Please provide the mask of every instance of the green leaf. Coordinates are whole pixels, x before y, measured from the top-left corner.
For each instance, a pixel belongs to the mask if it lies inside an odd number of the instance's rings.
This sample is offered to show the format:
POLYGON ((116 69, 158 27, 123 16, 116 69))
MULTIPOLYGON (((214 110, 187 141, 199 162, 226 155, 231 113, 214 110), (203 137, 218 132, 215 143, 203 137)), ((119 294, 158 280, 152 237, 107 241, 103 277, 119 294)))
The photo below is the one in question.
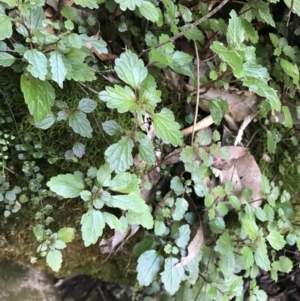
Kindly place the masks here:
POLYGON ((133 248, 133 253, 136 257, 140 257, 144 252, 149 250, 153 250, 156 248, 157 244, 157 243, 153 237, 147 236, 149 237, 146 237, 141 241, 135 244, 133 248))
POLYGON ((136 6, 140 6, 143 0, 116 0, 115 2, 120 4, 120 8, 123 12, 124 11, 128 9, 133 11, 136 7, 136 6))
POLYGON ((140 138, 139 136, 138 142, 139 142, 138 148, 139 152, 139 158, 144 161, 148 164, 150 165, 154 165, 156 160, 155 156, 153 143, 147 135, 142 134, 140 138))
POLYGON ((115 85, 114 88, 110 87, 106 87, 106 91, 101 91, 98 96, 100 100, 106 102, 107 107, 113 109, 117 109, 119 113, 124 113, 128 111, 134 112, 137 109, 136 98, 134 93, 128 86, 122 87, 118 85, 115 85))
POLYGON ((267 217, 264 210, 260 207, 256 207, 254 212, 257 219, 263 222, 267 220, 267 217))
POLYGON ((79 157, 77 158, 82 158, 82 157, 85 153, 85 145, 79 142, 77 142, 73 145, 72 150, 75 156, 79 157))
POLYGON ((137 269, 137 281, 138 279, 140 285, 148 286, 148 285, 152 284, 154 278, 160 269, 161 266, 163 261, 163 258, 157 251, 153 250, 148 250, 141 255, 138 260, 137 269))
POLYGON ((231 49, 227 49, 223 44, 217 41, 214 41, 211 46, 210 48, 220 57, 222 61, 226 62, 232 69, 233 73, 234 74, 236 78, 240 78, 244 76, 243 67, 243 63, 241 55, 236 51, 231 49))
POLYGON ((85 59, 88 54, 88 53, 83 51, 79 49, 72 48, 63 58, 65 66, 66 67, 68 72, 66 76, 68 80, 82 81, 83 82, 96 80, 96 78, 93 69, 85 63, 84 62, 85 59))
POLYGON ((100 186, 110 186, 111 180, 111 174, 112 172, 109 166, 109 164, 105 163, 107 164, 102 165, 97 172, 97 179, 99 183, 100 186))
POLYGON ((234 247, 231 237, 227 231, 225 231, 218 239, 216 243, 215 250, 221 254, 225 254, 224 255, 231 253, 232 251, 233 253, 234 247))
POLYGON ((224 115, 229 111, 228 102, 224 100, 220 97, 216 97, 216 98, 210 100, 209 103, 209 109, 212 116, 213 120, 216 125, 219 125, 221 122, 224 115))
POLYGON ((78 105, 77 110, 79 110, 85 113, 90 113, 94 111, 97 106, 97 102, 89 98, 84 98, 82 99, 81 99, 78 105))
POLYGON ((253 252, 250 247, 246 246, 243 246, 242 249, 242 255, 243 259, 244 267, 247 271, 249 269, 253 266, 254 262, 254 259, 253 252))
POLYGON ((174 146, 180 146, 182 143, 182 136, 183 138, 182 132, 178 129, 180 129, 180 125, 174 120, 174 117, 173 112, 166 108, 163 108, 160 113, 155 113, 151 115, 151 116, 153 120, 154 131, 157 137, 161 139, 166 143, 170 143, 174 146))
POLYGON ((280 111, 281 107, 281 103, 279 98, 277 95, 276 91, 272 88, 266 83, 263 80, 251 77, 245 77, 243 80, 243 84, 248 87, 250 91, 252 91, 262 97, 265 97, 270 103, 271 109, 278 111, 280 111))
POLYGON ((138 213, 142 213, 149 209, 145 202, 140 196, 135 193, 131 193, 127 195, 112 195, 110 203, 107 203, 107 205, 112 207, 119 208, 123 210, 129 210, 132 212, 138 213))
POLYGON ((109 146, 105 152, 106 160, 109 163, 110 167, 113 171, 120 172, 126 171, 133 163, 132 150, 134 145, 132 140, 126 137, 122 137, 118 142, 109 146))
POLYGON ((55 248, 58 249, 62 249, 66 248, 66 243, 64 241, 57 239, 55 242, 55 248))
POLYGON ((274 219, 274 211, 272 207, 268 204, 265 204, 264 207, 264 211, 269 222, 272 222, 274 219))
POLYGON ((268 152, 271 154, 275 154, 276 151, 277 141, 276 141, 274 132, 272 131, 267 130, 266 133, 267 131, 267 144, 268 152))
POLYGON ((69 126, 71 126, 74 132, 79 134, 83 137, 90 138, 92 137, 92 129, 89 121, 85 113, 81 111, 75 110, 69 117, 68 122, 69 126))
MULTIPOLYGON (((195 27, 191 29, 184 34, 184 37, 188 39, 188 40, 197 41, 201 43, 202 44, 204 42, 205 38, 202 32, 199 28, 195 27)), ((188 25, 190 24, 183 25, 185 26, 180 27, 181 31, 190 26, 188 25)))
POLYGON ((282 249, 285 246, 286 242, 284 238, 278 231, 274 230, 272 230, 266 238, 272 247, 273 249, 277 250, 277 251, 282 249))
POLYGON ((62 262, 63 261, 61 252, 58 250, 51 250, 47 253, 46 260, 46 261, 48 265, 54 272, 58 272, 60 270, 62 262))
POLYGON ((63 61, 61 53, 60 53, 56 51, 52 51, 50 54, 49 62, 50 64, 52 75, 52 80, 58 83, 58 84, 62 89, 63 87, 63 82, 65 79, 67 73, 67 69, 65 68, 64 61, 63 61))
POLYGON ((190 239, 191 229, 190 231, 190 227, 187 223, 186 225, 182 225, 178 230, 179 232, 179 236, 175 241, 176 244, 179 248, 184 249, 185 249, 190 239))
POLYGON ((82 179, 77 176, 73 174, 60 174, 60 175, 53 177, 47 182, 47 186, 54 192, 59 195, 64 197, 65 198, 75 198, 79 196, 81 191, 84 189, 84 183, 82 179))
POLYGON ((161 279, 167 292, 172 295, 176 293, 178 291, 180 284, 184 277, 184 268, 182 267, 174 268, 173 270, 173 266, 179 262, 178 258, 170 257, 165 259, 164 271, 161 274, 161 279))
POLYGON ((228 195, 228 200, 230 204, 234 209, 239 210, 241 205, 241 201, 234 195, 230 195, 229 197, 228 195))
POLYGON ((263 80, 266 84, 270 77, 267 68, 263 67, 255 62, 251 62, 247 61, 243 64, 244 73, 251 77, 257 78, 263 80))
POLYGON ((92 244, 95 244, 100 236, 102 236, 103 230, 105 226, 105 221, 103 216, 101 212, 93 209, 89 209, 86 213, 82 215, 81 222, 82 227, 81 225, 82 236, 84 243, 85 247, 87 247, 92 244))
POLYGON ((11 20, 9 16, 3 15, 1 13, 0 18, 0 40, 3 40, 11 37, 12 35, 12 24, 11 20))
POLYGON ((282 106, 282 110, 284 115, 284 119, 285 118, 283 123, 285 127, 292 128, 293 124, 293 121, 290 110, 288 106, 282 106))
POLYGON ((176 195, 182 195, 184 192, 184 187, 180 177, 176 176, 174 177, 173 177, 171 181, 170 188, 173 189, 176 195))
POLYGON ((23 74, 21 77, 21 89, 24 95, 25 101, 28 106, 31 115, 33 115, 35 123, 38 123, 45 119, 47 115, 50 111, 52 106, 54 105, 55 97, 55 91, 51 84, 47 81, 42 81, 38 79, 31 77, 27 78, 23 74))
POLYGON ((230 13, 231 18, 230 18, 226 36, 229 47, 230 46, 239 49, 244 40, 245 36, 244 28, 243 28, 241 20, 237 15, 235 11, 233 9, 230 13))
POLYGON ((57 234, 57 238, 65 242, 65 243, 69 243, 70 242, 74 239, 75 235, 75 229, 73 228, 68 227, 64 227, 60 229, 57 234))
POLYGON ((4 52, 0 52, 0 66, 2 66, 6 67, 10 66, 15 62, 16 58, 8 53, 4 52))
POLYGON ((259 230, 254 218, 252 218, 246 215, 241 220, 243 228, 246 232, 251 240, 254 240, 256 237, 258 233, 258 229, 259 230))
POLYGON ((92 50, 96 50, 98 54, 107 54, 108 52, 107 48, 107 44, 103 39, 97 40, 92 37, 85 35, 87 34, 81 34, 80 37, 84 43, 84 46, 90 49, 91 46, 92 48, 92 50), (88 45, 89 45, 89 47, 85 46, 88 45))
POLYGON ((74 3, 82 7, 87 7, 91 9, 97 9, 98 7, 97 1, 95 0, 75 0, 74 3))
POLYGON ((189 204, 188 203, 184 198, 177 198, 175 204, 175 210, 171 213, 173 219, 178 221, 182 219, 183 219, 184 215, 188 209, 189 204))
POLYGON ((154 4, 149 1, 142 1, 141 5, 139 7, 140 12, 146 19, 151 21, 153 22, 157 22, 159 18, 159 13, 158 9, 154 6, 154 4))
POLYGON ((230 276, 233 274, 236 262, 235 264, 235 260, 234 255, 233 253, 229 253, 225 255, 224 254, 220 255, 220 259, 219 264, 220 269, 224 276, 224 277, 229 276, 230 276))
POLYGON ((28 61, 30 65, 28 67, 27 65, 27 70, 36 78, 38 78, 43 81, 46 79, 46 76, 48 72, 47 65, 48 65, 48 61, 45 55, 41 52, 34 49, 30 50, 27 50, 24 54, 24 58, 28 61))
POLYGON ((124 193, 129 193, 135 191, 139 188, 140 181, 135 174, 132 174, 128 172, 122 172, 120 173, 119 173, 112 179, 110 184, 109 187, 110 190, 119 192, 124 193))
POLYGON ((109 120, 103 123, 102 124, 103 129, 108 135, 112 136, 117 135, 122 133, 123 131, 122 127, 114 120, 109 120))
POLYGON ((153 217, 153 216, 150 211, 150 208, 141 214, 137 214, 133 212, 128 213, 127 211, 126 215, 126 219, 130 225, 140 225, 145 228, 148 229, 152 229, 154 224, 153 217))
POLYGON ((147 76, 148 72, 147 68, 144 65, 143 60, 139 59, 137 55, 129 50, 125 51, 127 52, 122 53, 120 57, 115 60, 115 70, 117 73, 120 79, 131 86, 132 88, 136 89, 143 81, 147 76))
POLYGON ((284 59, 280 58, 280 65, 285 73, 293 79, 293 82, 297 87, 299 90, 299 69, 297 65, 290 62, 284 59))
POLYGON ((50 111, 47 115, 45 119, 44 119, 40 122, 35 124, 35 127, 41 129, 45 130, 49 128, 55 123, 56 119, 56 115, 52 112, 50 111))
POLYGON ((163 220, 156 220, 154 224, 154 232, 156 236, 165 236, 167 227, 166 226, 163 220))
POLYGON ((269 271, 271 269, 270 265, 270 261, 268 256, 266 252, 263 251, 259 248, 257 248, 254 254, 255 262, 259 268, 260 266, 260 268, 265 271, 269 271))
POLYGON ((102 213, 105 223, 112 229, 118 229, 120 232, 122 229, 122 227, 120 221, 116 216, 112 214, 107 212, 103 212, 103 215, 102 213))
POLYGON ((274 27, 275 27, 275 22, 274 22, 272 14, 270 13, 269 4, 264 2, 260 2, 258 6, 260 6, 259 7, 258 11, 259 15, 264 22, 274 27))
POLYGON ((284 256, 280 256, 279 258, 280 272, 286 273, 290 273, 292 271, 293 267, 293 262, 288 257, 284 256))
POLYGON ((289 9, 290 9, 299 16, 300 16, 300 3, 298 1, 288 0, 284 0, 285 3, 289 9))
POLYGON ((254 44, 258 43, 259 39, 258 33, 252 25, 252 24, 245 19, 241 19, 241 22, 245 32, 245 36, 254 44))
POLYGON ((198 140, 200 145, 202 146, 206 146, 210 144, 211 144, 212 140, 211 133, 212 132, 207 129, 203 129, 199 131, 197 135, 197 140, 198 140))

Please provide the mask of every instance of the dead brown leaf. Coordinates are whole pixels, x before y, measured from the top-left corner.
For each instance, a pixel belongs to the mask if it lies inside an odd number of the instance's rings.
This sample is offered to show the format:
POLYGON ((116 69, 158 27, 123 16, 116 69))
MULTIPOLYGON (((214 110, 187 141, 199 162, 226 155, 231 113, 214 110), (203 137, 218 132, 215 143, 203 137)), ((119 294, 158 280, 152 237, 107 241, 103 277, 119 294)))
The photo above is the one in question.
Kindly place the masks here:
POLYGON ((244 147, 234 146, 226 146, 226 147, 228 150, 230 155, 228 159, 222 159, 220 149, 218 150, 217 154, 216 154, 212 156, 214 161, 213 166, 221 170, 227 170, 231 168, 237 160, 249 153, 248 148, 244 147))
MULTIPOLYGON (((233 193, 239 198, 242 194, 243 189, 248 188, 252 190, 252 194, 253 200, 250 205, 255 208, 261 206, 263 196, 261 187, 262 177, 260 169, 255 160, 253 156, 247 151, 244 156, 242 156, 237 160, 234 163, 229 169, 222 170, 220 176, 221 183, 232 182, 234 186, 233 193)), ((241 199, 241 203, 246 203, 246 200, 241 199)))

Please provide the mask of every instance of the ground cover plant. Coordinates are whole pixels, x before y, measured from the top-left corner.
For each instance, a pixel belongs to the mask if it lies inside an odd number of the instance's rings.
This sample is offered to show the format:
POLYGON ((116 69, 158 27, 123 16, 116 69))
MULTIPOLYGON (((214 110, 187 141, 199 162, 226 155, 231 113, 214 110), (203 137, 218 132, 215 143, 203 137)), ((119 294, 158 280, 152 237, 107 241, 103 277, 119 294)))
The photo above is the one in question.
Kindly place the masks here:
POLYGON ((300 56, 298 43, 300 8, 298 1, 284 0, 229 1, 215 2, 126 0, 26 1, 0 0, 0 123, 0 207, 3 214, 0 220, 0 254, 44 268, 44 263, 56 273, 71 273, 78 269, 99 276, 92 267, 99 258, 110 258, 100 262, 110 270, 101 276, 114 278, 108 262, 119 255, 125 261, 117 261, 117 266, 136 278, 139 286, 148 288, 152 295, 163 285, 164 293, 156 300, 266 300, 272 293, 258 281, 263 273, 275 282, 283 275, 293 275, 297 266, 297 253, 300 246, 299 209, 299 123, 300 118, 299 91, 299 66, 300 56), (24 251, 16 246, 31 245, 24 251), (67 265, 76 260, 76 268, 67 265), (131 260, 125 263, 129 252, 131 260))

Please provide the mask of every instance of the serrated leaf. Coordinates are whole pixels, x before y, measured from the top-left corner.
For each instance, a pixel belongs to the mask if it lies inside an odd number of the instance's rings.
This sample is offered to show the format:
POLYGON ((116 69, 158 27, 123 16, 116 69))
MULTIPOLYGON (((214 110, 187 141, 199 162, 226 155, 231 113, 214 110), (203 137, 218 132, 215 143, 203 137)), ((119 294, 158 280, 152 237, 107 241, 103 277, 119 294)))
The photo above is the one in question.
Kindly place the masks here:
MULTIPOLYGON (((201 43, 201 44, 203 43, 205 39, 204 35, 200 29, 196 27, 194 27, 184 34, 184 35, 188 40, 197 41, 201 43)), ((188 24, 185 25, 181 27, 180 26, 181 31, 188 27, 190 25, 188 24)))
POLYGON ((70 242, 74 239, 75 235, 75 229, 73 228, 68 227, 64 227, 60 229, 57 234, 57 238, 65 242, 65 243, 69 243, 70 242))
POLYGON ((69 117, 68 122, 69 126, 71 126, 74 132, 77 133, 83 137, 90 138, 92 137, 92 129, 89 121, 85 113, 81 111, 75 110, 69 117))
POLYGON ((243 68, 245 73, 248 76, 260 79, 264 81, 266 84, 270 77, 267 68, 263 67, 255 62, 251 62, 247 61, 243 64, 243 68))
POLYGON ((173 113, 169 109, 165 108, 163 108, 160 113, 155 113, 151 115, 153 122, 154 131, 157 137, 161 139, 166 143, 170 143, 174 146, 180 146, 182 143, 182 136, 183 138, 182 132, 178 129, 180 129, 180 125, 176 122, 173 113))
POLYGON ((290 258, 289 258, 285 256, 280 256, 279 258, 279 262, 280 272, 285 273, 290 273, 292 271, 293 267, 293 263, 290 258))
POLYGON ((11 20, 9 16, 3 15, 1 13, 0 18, 0 40, 3 40, 11 37, 12 35, 12 24, 11 20))
POLYGON ((4 52, 0 52, 0 66, 2 66, 6 67, 10 66, 15 62, 16 58, 8 53, 4 52))
POLYGON ((84 183, 82 179, 77 176, 73 174, 61 174, 59 175, 51 178, 47 183, 47 185, 52 191, 65 198, 75 198, 79 196, 81 191, 84 189, 84 183))
POLYGON ((122 137, 118 142, 109 146, 105 152, 106 160, 109 164, 111 169, 117 172, 122 172, 127 170, 133 163, 132 150, 134 145, 132 140, 126 137, 122 137))
POLYGON ((275 90, 262 80, 257 78, 249 77, 245 77, 243 80, 243 84, 248 87, 250 91, 252 91, 260 96, 267 98, 268 101, 269 99, 270 105, 273 110, 280 111, 281 107, 281 103, 279 98, 275 90))
POLYGON ((274 230, 272 230, 266 238, 272 247, 273 249, 277 250, 277 251, 282 249, 285 246, 286 242, 284 238, 278 231, 274 230))
POLYGON ((149 237, 146 237, 141 241, 135 244, 133 248, 133 253, 136 257, 140 257, 143 253, 149 250, 155 250, 157 243, 153 237, 147 236, 149 237))
POLYGON ((89 98, 84 98, 82 99, 81 99, 78 105, 77 110, 79 110, 85 113, 90 113, 94 111, 97 106, 97 102, 89 98))
POLYGON ((191 229, 190 231, 190 227, 187 223, 186 225, 182 225, 178 230, 179 232, 179 236, 175 241, 176 245, 180 248, 185 249, 190 239, 191 229))
POLYGON ((145 228, 148 229, 152 229, 154 225, 153 215, 151 214, 150 209, 150 208, 141 214, 137 214, 129 212, 126 213, 126 219, 130 225, 140 225, 145 228))
POLYGON ((284 0, 284 1, 288 8, 289 8, 295 13, 299 16, 300 16, 300 3, 298 1, 288 0, 284 0))
POLYGON ((224 276, 224 277, 232 275, 234 271, 235 265, 235 258, 233 253, 229 253, 225 255, 224 254, 220 255, 220 259, 219 264, 220 269, 224 276))
POLYGON ((140 179, 138 179, 136 175, 128 172, 122 172, 120 173, 119 173, 112 179, 110 184, 109 187, 110 190, 119 192, 124 193, 129 193, 135 191, 139 188, 140 179))
POLYGON ((180 284, 184 277, 184 268, 182 267, 176 268, 176 269, 172 267, 178 263, 179 259, 172 257, 170 257, 165 259, 164 271, 161 274, 161 279, 167 292, 172 295, 176 293, 178 291, 180 284))
POLYGON ((153 250, 148 250, 141 255, 138 260, 137 269, 137 281, 138 279, 140 285, 142 285, 147 286, 151 284, 154 278, 160 269, 161 266, 163 261, 163 258, 157 251, 153 250))
POLYGON ((63 87, 63 82, 65 79, 67 73, 67 69, 65 68, 64 61, 63 61, 61 53, 60 53, 57 51, 52 51, 50 54, 49 61, 51 69, 52 75, 52 80, 58 83, 58 84, 62 89, 63 87))
POLYGON ((54 113, 50 111, 47 115, 45 119, 44 119, 40 122, 35 124, 35 127, 41 129, 45 130, 49 128, 55 123, 56 119, 56 117, 54 113))
POLYGON ((245 34, 244 29, 242 25, 241 19, 239 18, 234 10, 233 9, 230 13, 231 18, 229 19, 229 23, 226 36, 228 44, 229 45, 234 48, 240 48, 240 47, 244 40, 244 36, 245 34))
POLYGON ((98 7, 98 5, 96 0, 74 0, 75 4, 76 4, 82 7, 87 7, 91 9, 97 9, 98 7))
POLYGON ((109 164, 105 163, 107 164, 102 165, 97 172, 97 179, 99 183, 100 186, 109 186, 111 182, 111 175, 112 171, 109 166, 109 164))
POLYGON ((230 204, 234 209, 239 210, 241 205, 241 201, 234 195, 230 195, 229 197, 228 195, 228 200, 230 204))
POLYGON ((170 188, 173 189, 176 195, 182 195, 184 192, 184 187, 180 177, 176 176, 174 177, 173 177, 171 181, 170 188))
POLYGON ((233 243, 231 237, 227 231, 226 231, 219 237, 216 243, 215 250, 221 254, 227 254, 233 252, 234 248, 233 243))
POLYGON ((142 213, 148 210, 148 207, 145 202, 140 196, 135 193, 131 193, 127 195, 114 195, 112 196, 109 204, 106 204, 109 206, 122 209, 123 210, 130 210, 131 212, 138 213, 142 213))
POLYGON ((166 232, 167 227, 166 226, 163 220, 156 220, 154 224, 154 232, 156 236, 164 236, 166 232))
POLYGON ((52 106, 54 105, 55 97, 55 91, 51 84, 47 81, 42 81, 33 77, 26 78, 23 74, 21 77, 21 89, 23 93, 25 101, 28 107, 31 114, 34 118, 35 123, 38 123, 45 119, 47 115, 50 111, 52 106))
POLYGON ((92 244, 95 244, 99 238, 102 235, 105 224, 104 218, 101 212, 97 210, 91 209, 89 209, 86 213, 82 215, 81 221, 81 225, 82 237, 85 246, 87 247, 92 244))
POLYGON ((102 124, 103 129, 107 134, 111 136, 119 134, 121 134, 123 131, 122 127, 114 120, 109 120, 103 123, 102 124))
POLYGON ((24 54, 24 58, 28 61, 30 65, 28 67, 27 65, 27 70, 36 78, 38 78, 43 81, 46 79, 46 76, 48 72, 47 68, 48 62, 48 61, 45 55, 41 52, 35 49, 31 49, 33 50, 27 50, 24 54))
POLYGON ((62 262, 63 261, 61 252, 58 250, 51 250, 47 253, 46 260, 46 261, 48 265, 54 272, 58 272, 60 270, 62 262))
POLYGON ((299 88, 299 69, 297 65, 290 62, 284 59, 280 58, 280 65, 285 73, 293 79, 293 83, 299 88))
POLYGON ((258 229, 259 230, 254 218, 252 218, 246 215, 246 216, 242 218, 241 223, 242 221, 243 228, 246 232, 251 240, 254 240, 256 237, 258 233, 258 229))
POLYGON ((80 157, 78 158, 82 158, 82 157, 85 153, 85 145, 81 143, 77 142, 73 145, 72 150, 75 156, 80 157))
POLYGON ((213 120, 216 125, 219 125, 221 122, 224 115, 229 111, 228 102, 219 97, 217 97, 209 101, 209 109, 212 116, 213 120))
POLYGON ((116 0, 115 2, 120 4, 120 8, 123 12, 124 11, 128 9, 132 10, 132 11, 137 7, 135 6, 140 6, 143 0, 116 0))
POLYGON ((131 86, 132 88, 136 89, 143 81, 147 76, 148 72, 147 68, 144 65, 143 60, 139 59, 137 55, 129 50, 127 50, 127 51, 121 54, 120 58, 116 59, 115 62, 115 70, 117 73, 120 79, 131 86))
POLYGON ((265 221, 267 220, 267 217, 264 210, 260 207, 256 207, 254 212, 257 219, 264 222, 265 221))
POLYGON ((145 1, 142 1, 141 5, 139 5, 139 10, 142 15, 143 16, 148 20, 149 20, 153 22, 157 22, 159 18, 159 13, 158 8, 156 8, 152 2, 143 0, 145 1))
POLYGON ((268 255, 264 252, 263 252, 258 248, 257 247, 254 254, 255 262, 259 268, 260 266, 260 268, 265 271, 269 271, 271 269, 270 265, 270 261, 268 255))
POLYGON ((122 229, 120 221, 116 216, 112 214, 107 212, 103 212, 103 217, 106 224, 108 224, 108 226, 112 229, 116 229, 120 230, 122 229))
POLYGON ((93 51, 96 51, 98 55, 99 54, 108 54, 107 43, 102 39, 97 40, 92 37, 87 36, 86 34, 81 34, 80 37, 84 43, 84 46, 93 51))
POLYGON ((134 92, 127 86, 124 87, 124 88, 118 85, 115 85, 114 88, 110 87, 106 87, 106 91, 101 91, 98 96, 100 100, 105 101, 108 108, 117 109, 119 113, 124 113, 128 111, 134 112, 137 108, 136 100, 134 92))
POLYGON ((266 131, 267 135, 267 148, 269 153, 271 154, 275 154, 276 150, 277 143, 275 138, 274 136, 274 132, 268 130, 266 131))
POLYGON ((250 247, 246 246, 243 246, 242 251, 241 250, 243 259, 244 267, 247 271, 249 269, 253 266, 254 262, 254 259, 253 252, 250 247))
POLYGON ((258 33, 255 29, 250 22, 245 19, 241 19, 241 22, 245 32, 245 36, 254 44, 258 43, 259 38, 258 33))
POLYGON ((65 242, 59 239, 58 238, 55 242, 55 248, 58 249, 63 249, 67 247, 65 246, 67 246, 65 242))
POLYGON ((290 110, 288 106, 282 106, 282 111, 284 115, 284 123, 283 121, 284 126, 289 127, 287 128, 292 128, 293 124, 293 121, 290 110))
POLYGON ((242 58, 238 52, 234 50, 230 49, 228 49, 221 43, 217 41, 214 41, 211 46, 210 48, 225 62, 231 67, 235 76, 235 77, 239 78, 243 77, 244 74, 243 69, 243 62, 242 58))

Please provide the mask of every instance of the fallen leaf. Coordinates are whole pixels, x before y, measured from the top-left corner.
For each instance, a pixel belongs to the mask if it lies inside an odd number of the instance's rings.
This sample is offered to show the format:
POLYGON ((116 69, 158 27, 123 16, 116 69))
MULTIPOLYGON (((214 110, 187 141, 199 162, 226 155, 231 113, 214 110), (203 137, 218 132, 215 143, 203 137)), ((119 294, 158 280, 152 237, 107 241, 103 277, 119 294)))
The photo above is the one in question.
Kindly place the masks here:
MULTIPOLYGON (((254 158, 249 152, 246 152, 244 156, 242 156, 237 160, 234 163, 229 169, 222 170, 220 174, 220 179, 221 183, 232 182, 234 186, 232 193, 238 197, 240 197, 242 193, 243 189, 248 188, 252 190, 253 201, 249 204, 255 208, 260 206, 262 202, 263 197, 261 185, 262 179, 261 171, 254 158)), ((246 200, 241 199, 241 202, 246 204, 246 200)))
POLYGON ((228 159, 223 159, 221 156, 221 150, 219 149, 217 153, 214 155, 212 155, 213 159, 213 166, 221 170, 227 170, 231 168, 237 160, 249 153, 248 148, 244 147, 236 146, 225 146, 230 154, 228 159))

